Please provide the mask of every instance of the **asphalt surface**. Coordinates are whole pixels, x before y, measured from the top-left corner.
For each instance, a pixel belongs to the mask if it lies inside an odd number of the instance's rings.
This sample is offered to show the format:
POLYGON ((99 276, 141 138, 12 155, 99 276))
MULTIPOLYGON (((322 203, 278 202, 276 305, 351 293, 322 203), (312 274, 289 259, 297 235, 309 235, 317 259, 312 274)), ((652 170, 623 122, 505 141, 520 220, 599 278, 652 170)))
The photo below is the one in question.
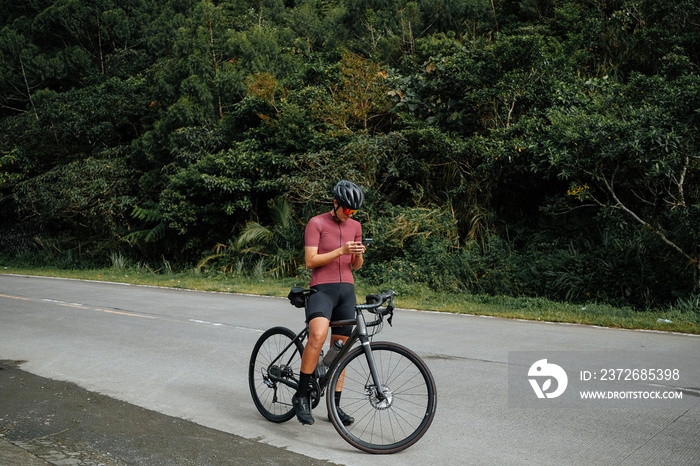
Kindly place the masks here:
MULTIPOLYGON (((430 464, 511 465, 700 465, 700 338, 696 336, 424 312, 397 309, 392 327, 386 326, 377 339, 397 342, 414 350, 428 364, 437 384, 438 402, 436 418, 425 436, 405 452, 379 457, 358 451, 341 439, 327 419, 323 402, 314 411, 315 425, 305 427, 294 421, 278 424, 267 422, 252 404, 247 381, 247 366, 251 349, 264 330, 279 325, 298 330, 303 326, 301 313, 284 299, 137 286, 91 281, 65 280, 0 274, 0 360, 27 361, 19 365, 6 363, 0 371, 0 432, 3 451, 23 448, 57 464, 153 464, 278 464, 293 463, 401 466, 430 464), (538 399, 532 385, 533 363, 546 359, 568 373, 568 388, 557 399, 538 399), (580 388, 678 393, 683 399, 661 400, 577 400, 580 388), (679 377, 662 380, 601 382, 601 369, 632 368, 674 370, 679 377)), ((554 382, 538 379, 541 391, 552 393, 554 382)))
POLYGON ((235 464, 258 465, 325 465, 332 464, 279 448, 199 425, 193 422, 165 415, 83 389, 73 383, 53 380, 22 371, 19 361, 0 361, 0 465, 100 465, 111 466, 134 465, 225 465, 235 464))

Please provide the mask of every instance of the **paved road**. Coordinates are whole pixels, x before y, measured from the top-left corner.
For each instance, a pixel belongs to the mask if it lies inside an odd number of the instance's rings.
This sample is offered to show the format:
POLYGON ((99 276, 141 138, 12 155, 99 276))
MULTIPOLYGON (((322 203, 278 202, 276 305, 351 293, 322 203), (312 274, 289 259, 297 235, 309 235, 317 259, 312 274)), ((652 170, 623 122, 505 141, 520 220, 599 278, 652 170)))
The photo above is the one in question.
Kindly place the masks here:
MULTIPOLYGON (((392 327, 386 327, 378 337, 407 345, 425 359, 436 378, 439 400, 435 422, 422 440, 403 453, 379 458, 354 450, 335 433, 321 404, 314 413, 319 422, 309 428, 294 421, 279 425, 266 422, 254 408, 248 391, 246 368, 250 351, 261 332, 275 324, 300 329, 302 314, 282 299, 67 280, 0 275, 0 360, 25 360, 21 368, 33 374, 71 383, 118 400, 309 457, 341 464, 364 465, 380 461, 386 465, 427 464, 437 461, 444 464, 617 464, 622 465, 659 464, 700 465, 700 336, 644 332, 398 310, 392 327), (530 364, 547 357, 567 370, 569 384, 566 395, 581 387, 580 375, 584 370, 600 379, 600 368, 639 364, 669 371, 678 367, 677 378, 644 384, 619 381, 617 386, 632 394, 644 391, 681 393, 682 400, 634 400, 564 404, 552 399, 537 400, 527 378, 530 364)), ((535 377, 543 393, 553 392, 544 379, 535 377)))

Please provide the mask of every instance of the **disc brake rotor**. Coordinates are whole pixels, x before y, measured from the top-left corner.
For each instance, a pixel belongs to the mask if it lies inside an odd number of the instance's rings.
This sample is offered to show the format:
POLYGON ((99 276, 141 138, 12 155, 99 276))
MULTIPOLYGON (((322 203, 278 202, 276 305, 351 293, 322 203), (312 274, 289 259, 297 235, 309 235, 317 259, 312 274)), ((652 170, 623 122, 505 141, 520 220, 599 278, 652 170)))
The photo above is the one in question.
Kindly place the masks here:
POLYGON ((376 387, 372 386, 367 388, 366 395, 367 395, 370 403, 374 408, 380 410, 384 410, 390 408, 393 403, 393 394, 391 390, 386 386, 383 387, 383 398, 381 399, 377 396, 378 394, 376 387))

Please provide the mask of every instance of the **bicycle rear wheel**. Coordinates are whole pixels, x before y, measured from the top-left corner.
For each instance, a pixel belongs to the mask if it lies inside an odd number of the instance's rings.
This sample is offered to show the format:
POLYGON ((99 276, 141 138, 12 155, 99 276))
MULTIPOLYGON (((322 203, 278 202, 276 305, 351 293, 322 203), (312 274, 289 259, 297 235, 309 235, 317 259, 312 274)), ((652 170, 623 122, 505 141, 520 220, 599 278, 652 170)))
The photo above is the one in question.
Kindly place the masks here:
POLYGON ((250 358, 249 371, 249 388, 256 407, 265 418, 273 422, 280 423, 290 420, 295 414, 291 399, 296 391, 301 364, 301 356, 303 352, 303 345, 296 339, 296 335, 289 329, 284 327, 274 327, 263 333, 256 343, 250 358))
POLYGON ((431 372, 419 356, 401 345, 387 342, 370 343, 378 374, 384 389, 384 397, 380 399, 371 375, 363 348, 359 347, 348 354, 336 369, 331 379, 326 400, 332 423, 340 435, 353 446, 366 452, 387 454, 404 450, 418 441, 428 429, 434 417, 437 401, 436 387, 431 372), (350 426, 344 426, 338 415, 334 393, 343 372, 341 408, 356 420, 350 426))

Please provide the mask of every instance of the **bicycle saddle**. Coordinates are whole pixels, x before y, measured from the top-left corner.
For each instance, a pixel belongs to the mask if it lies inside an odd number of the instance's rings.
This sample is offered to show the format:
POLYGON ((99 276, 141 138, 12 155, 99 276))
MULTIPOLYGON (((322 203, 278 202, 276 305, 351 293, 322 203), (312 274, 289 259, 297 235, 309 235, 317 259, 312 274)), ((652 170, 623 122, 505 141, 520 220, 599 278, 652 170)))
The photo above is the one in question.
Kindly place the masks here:
POLYGON ((299 287, 292 287, 288 296, 290 303, 296 307, 300 308, 304 308, 306 304, 306 301, 310 295, 318 291, 314 289, 306 289, 299 287))

